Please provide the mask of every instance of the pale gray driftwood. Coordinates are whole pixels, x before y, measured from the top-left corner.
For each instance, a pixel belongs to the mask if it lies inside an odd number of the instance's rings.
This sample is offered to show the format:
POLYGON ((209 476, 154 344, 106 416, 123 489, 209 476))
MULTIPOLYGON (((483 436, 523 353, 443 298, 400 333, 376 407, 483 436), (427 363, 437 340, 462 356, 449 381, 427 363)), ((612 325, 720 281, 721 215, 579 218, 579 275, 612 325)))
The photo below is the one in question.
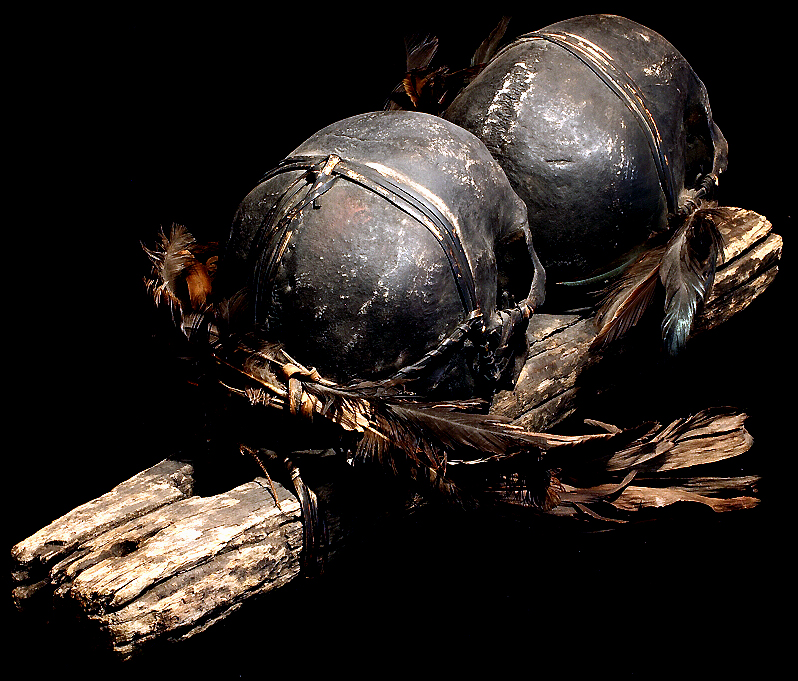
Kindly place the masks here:
POLYGON ((74 603, 120 657, 125 658, 155 639, 180 639, 196 634, 240 607, 246 600, 287 583, 299 573, 302 532, 300 504, 284 487, 259 478, 219 495, 207 497, 191 496, 191 466, 167 460, 131 478, 106 494, 68 513, 12 549, 15 602, 21 607, 35 593, 74 603))

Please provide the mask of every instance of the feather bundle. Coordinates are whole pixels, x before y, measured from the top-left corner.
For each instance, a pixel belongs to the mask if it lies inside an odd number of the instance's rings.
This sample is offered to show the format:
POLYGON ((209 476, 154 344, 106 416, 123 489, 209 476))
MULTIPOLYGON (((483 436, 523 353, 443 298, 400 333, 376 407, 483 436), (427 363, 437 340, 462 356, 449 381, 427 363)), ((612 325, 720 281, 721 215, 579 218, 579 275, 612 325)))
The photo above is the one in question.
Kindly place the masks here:
MULTIPOLYGON (((503 461, 523 452, 537 452, 556 447, 566 447, 614 438, 616 434, 606 432, 584 435, 561 435, 528 431, 501 417, 470 411, 473 403, 429 402, 417 397, 377 395, 369 383, 365 389, 358 385, 341 386, 320 377, 318 373, 297 363, 279 345, 266 345, 256 350, 247 347, 238 340, 233 357, 224 358, 221 346, 214 349, 214 357, 219 364, 237 373, 239 378, 255 382, 272 395, 271 400, 264 400, 259 393, 256 401, 309 417, 320 416, 338 425, 342 430, 357 433, 359 439, 353 458, 378 462, 395 473, 400 472, 426 487, 437 491, 453 502, 466 507, 478 504, 479 490, 463 487, 449 475, 451 465, 467 462, 472 464, 503 461)), ((238 394, 254 394, 244 389, 237 389, 238 394)))
MULTIPOLYGON (((556 498, 556 503, 545 509, 550 515, 583 517, 626 522, 635 511, 683 502, 700 503, 716 511, 750 508, 759 503, 754 494, 758 480, 756 476, 728 477, 690 476, 685 470, 697 466, 702 466, 740 455, 750 448, 753 439, 744 427, 745 415, 730 409, 707 409, 694 415, 676 420, 665 426, 650 424, 626 431, 626 435, 640 435, 624 446, 622 438, 601 447, 549 450, 539 462, 550 473, 552 480, 548 498, 556 498)), ((519 493, 519 486, 502 481, 491 490, 506 503, 524 505, 527 492, 519 493)))
POLYGON ((444 111, 462 89, 466 85, 481 71, 484 65, 478 65, 454 71, 445 66, 415 69, 406 73, 401 83, 391 95, 389 108, 411 111, 416 111, 438 115, 444 111))
POLYGON ((206 303, 211 291, 216 262, 216 244, 199 244, 183 225, 173 224, 168 237, 162 230, 159 246, 152 250, 142 246, 152 264, 152 278, 145 283, 156 304, 165 303, 176 314, 188 318, 188 312, 200 310, 206 303))
POLYGON ((660 284, 664 287, 665 297, 662 337, 665 350, 672 355, 678 354, 686 344, 696 315, 712 287, 717 263, 723 256, 723 240, 717 225, 727 217, 727 212, 719 208, 700 208, 687 217, 664 245, 651 244, 626 271, 610 290, 595 317, 597 332, 595 345, 603 346, 621 337, 638 322, 653 300, 660 284))
POLYGON ((482 42, 473 55, 470 66, 452 71, 447 65, 434 67, 430 64, 438 51, 438 38, 430 35, 421 39, 410 39, 405 41, 406 55, 406 72, 401 82, 391 94, 385 108, 389 110, 398 110, 419 111, 436 115, 440 115, 468 83, 479 74, 494 55, 505 32, 511 18, 505 16, 482 42))

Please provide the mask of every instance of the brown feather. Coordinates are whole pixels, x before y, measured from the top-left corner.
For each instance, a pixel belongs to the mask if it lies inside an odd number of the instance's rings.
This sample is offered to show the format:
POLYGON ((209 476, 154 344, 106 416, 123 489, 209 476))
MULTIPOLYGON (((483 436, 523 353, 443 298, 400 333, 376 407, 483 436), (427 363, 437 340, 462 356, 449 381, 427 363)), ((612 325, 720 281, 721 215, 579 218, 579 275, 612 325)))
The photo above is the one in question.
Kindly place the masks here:
POLYGON ((493 57, 505 33, 511 18, 508 16, 503 16, 497 25, 483 41, 475 52, 472 58, 471 65, 476 66, 482 64, 487 64, 493 57))
POLYGON ((406 73, 402 80, 394 89, 385 105, 385 110, 413 110, 417 108, 418 95, 415 85, 409 80, 411 74, 424 73, 428 72, 430 64, 438 49, 438 39, 434 36, 427 36, 420 38, 412 36, 405 39, 406 67, 406 73))
POLYGON ((405 39, 406 59, 406 67, 407 73, 416 69, 425 69, 429 66, 437 51, 439 43, 437 36, 426 36, 421 38, 411 37, 405 39))
POLYGON ((656 290, 659 278, 659 269, 664 247, 647 249, 629 268, 613 287, 605 298, 595 317, 597 332, 594 342, 595 347, 602 347, 621 337, 638 322, 652 301, 656 290))
MULTIPOLYGON (((409 39, 405 41, 407 70, 402 80, 392 91, 384 108, 388 110, 408 110, 440 115, 460 92, 486 65, 482 62, 474 62, 468 67, 452 71, 447 65, 430 66, 438 48, 438 39, 432 35, 419 40, 409 39)), ((503 18, 477 51, 474 58, 488 58, 494 53, 506 27, 507 18, 503 18)))
POLYGON ((164 302, 174 309, 184 314, 191 310, 199 310, 206 302, 212 290, 212 282, 215 269, 217 244, 198 244, 192 234, 182 225, 173 224, 168 237, 162 230, 158 246, 153 249, 142 246, 152 264, 152 278, 147 282, 147 286, 157 303, 164 302))

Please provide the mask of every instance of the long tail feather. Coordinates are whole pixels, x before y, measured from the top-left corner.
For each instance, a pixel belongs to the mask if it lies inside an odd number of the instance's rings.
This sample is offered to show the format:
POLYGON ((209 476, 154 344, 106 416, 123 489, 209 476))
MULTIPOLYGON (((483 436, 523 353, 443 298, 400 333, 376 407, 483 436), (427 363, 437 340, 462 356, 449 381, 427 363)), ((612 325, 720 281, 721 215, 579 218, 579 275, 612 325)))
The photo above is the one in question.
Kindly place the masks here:
POLYGON ((652 301, 658 284, 660 266, 664 247, 646 250, 631 266, 606 297, 595 318, 597 332, 594 342, 597 346, 604 346, 623 336, 629 329, 636 325, 652 301))

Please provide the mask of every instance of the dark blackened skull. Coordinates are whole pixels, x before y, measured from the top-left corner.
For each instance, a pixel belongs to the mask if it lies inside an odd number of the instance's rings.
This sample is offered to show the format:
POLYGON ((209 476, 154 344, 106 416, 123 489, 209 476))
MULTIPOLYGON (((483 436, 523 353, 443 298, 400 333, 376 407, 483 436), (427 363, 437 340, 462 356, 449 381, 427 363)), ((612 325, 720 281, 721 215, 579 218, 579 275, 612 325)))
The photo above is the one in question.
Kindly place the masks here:
POLYGON ((515 191, 527 205, 531 234, 551 283, 575 282, 595 277, 601 280, 632 259, 635 251, 650 235, 667 229, 670 215, 691 213, 697 198, 709 190, 726 164, 727 143, 713 120, 705 87, 681 54, 658 33, 619 16, 595 15, 566 20, 519 38, 497 54, 475 80, 452 103, 443 116, 479 136, 504 169, 515 191))
POLYGON ((469 395, 514 380, 526 350, 524 328, 531 309, 543 301, 543 273, 532 247, 524 204, 513 192, 503 172, 481 142, 470 133, 436 116, 407 112, 381 112, 356 116, 326 127, 306 141, 252 190, 239 207, 218 272, 219 294, 238 301, 231 323, 236 331, 251 329, 262 342, 280 342, 297 360, 338 382, 412 379, 414 391, 469 395))

